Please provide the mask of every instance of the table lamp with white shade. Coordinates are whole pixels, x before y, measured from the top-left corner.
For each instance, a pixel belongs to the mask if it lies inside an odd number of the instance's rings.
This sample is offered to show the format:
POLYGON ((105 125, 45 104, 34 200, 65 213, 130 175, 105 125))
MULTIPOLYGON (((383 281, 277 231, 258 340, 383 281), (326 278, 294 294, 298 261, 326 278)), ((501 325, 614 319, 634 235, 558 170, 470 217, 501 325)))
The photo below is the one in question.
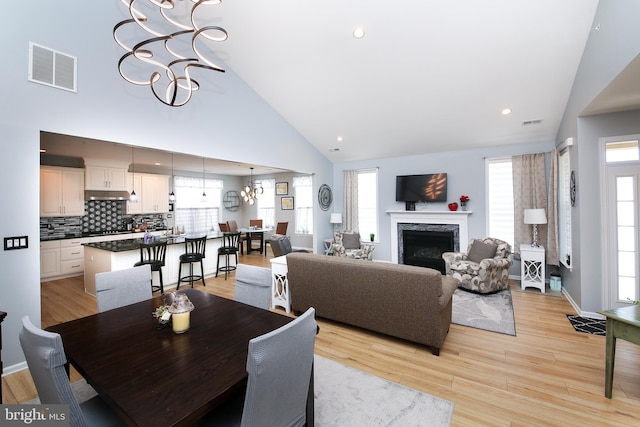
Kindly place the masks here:
POLYGON ((531 224, 533 228, 533 240, 531 246, 534 247, 540 247, 540 246, 537 240, 538 235, 537 226, 539 224, 547 224, 546 214, 544 209, 524 209, 524 224, 531 224))
POLYGON ((342 217, 341 213, 331 213, 330 219, 330 223, 333 224, 334 224, 334 232, 337 231, 338 225, 338 224, 342 224, 342 217))

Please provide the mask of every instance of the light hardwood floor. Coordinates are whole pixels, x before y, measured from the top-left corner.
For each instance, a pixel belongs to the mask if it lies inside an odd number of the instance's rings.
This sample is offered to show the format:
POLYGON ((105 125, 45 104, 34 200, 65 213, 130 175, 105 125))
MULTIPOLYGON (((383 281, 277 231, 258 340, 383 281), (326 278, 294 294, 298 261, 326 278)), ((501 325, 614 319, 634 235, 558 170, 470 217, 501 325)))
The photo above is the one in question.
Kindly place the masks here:
MULTIPOLYGON (((565 316, 575 313, 566 298, 522 291, 514 283, 512 290, 517 336, 510 336, 474 329, 453 324, 439 357, 433 356, 428 348, 319 319, 320 329, 316 345, 317 354, 384 378, 454 402, 453 426, 640 426, 640 347, 618 339, 613 399, 604 398, 605 337, 575 332, 565 316)), ((96 313, 95 299, 83 292, 82 277, 42 283, 42 327, 96 313)), ((4 403, 24 402, 35 397, 36 392, 27 370, 2 378, 4 403)), ((207 278, 207 286, 196 285, 200 289, 228 298, 233 296, 234 274, 226 281, 222 278, 207 278)), ((271 267, 266 256, 256 253, 240 257, 241 263, 271 267)), ((77 372, 72 372, 72 382, 79 378, 77 372)))

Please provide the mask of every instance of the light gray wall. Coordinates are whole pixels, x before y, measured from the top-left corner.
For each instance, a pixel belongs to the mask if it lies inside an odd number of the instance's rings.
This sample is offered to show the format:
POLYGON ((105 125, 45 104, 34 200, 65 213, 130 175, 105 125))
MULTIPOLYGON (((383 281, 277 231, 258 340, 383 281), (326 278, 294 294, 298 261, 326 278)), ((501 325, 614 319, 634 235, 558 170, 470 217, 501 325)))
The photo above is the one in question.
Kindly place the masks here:
MULTIPOLYGON (((41 130, 221 159, 254 163, 315 174, 315 192, 322 182, 331 182, 332 164, 230 70, 225 73, 202 73, 198 79, 203 87, 185 107, 169 108, 156 101, 149 89, 129 85, 118 75, 116 64, 122 52, 113 40, 112 27, 125 17, 120 1, 35 0, 30 2, 12 2, 4 13, 11 18, 0 28, 0 46, 4 55, 1 70, 3 112, 0 117, 2 155, 0 170, 4 190, 0 212, 0 232, 2 236, 29 236, 29 249, 0 252, 0 269, 3 275, 0 285, 0 310, 9 313, 3 325, 3 357, 6 373, 24 360, 17 338, 22 316, 29 315, 35 324, 40 324, 39 239, 39 134, 41 130), (27 82, 29 41, 78 57, 78 94, 27 82)), ((315 229, 323 235, 330 231, 329 214, 318 209, 314 214, 315 229)), ((322 241, 313 243, 322 250, 322 241)))
MULTIPOLYGON (((405 210, 405 203, 395 201, 395 176, 400 175, 434 173, 448 173, 448 202, 458 201, 460 195, 470 195, 469 210, 473 212, 469 217, 469 238, 487 236, 485 173, 485 159, 532 153, 549 152, 554 146, 553 140, 546 143, 532 144, 518 144, 473 150, 448 152, 364 161, 339 163, 335 165, 333 180, 335 184, 333 212, 343 212, 343 170, 362 169, 378 167, 378 205, 379 243, 374 252, 374 259, 391 261, 391 231, 390 219, 386 211, 391 210, 405 210)), ((448 211, 446 203, 419 204, 416 209, 448 211)), ((514 265, 515 275, 520 273, 514 265)), ((332 237, 329 232, 324 238, 332 237)))
POLYGON ((640 2, 633 0, 604 0, 599 3, 593 27, 600 23, 600 31, 592 30, 587 42, 557 138, 557 144, 569 137, 575 137, 575 144, 570 150, 571 167, 576 173, 578 193, 576 206, 572 211, 572 271, 562 268, 563 286, 578 307, 586 313, 608 308, 603 306, 604 279, 602 266, 604 257, 601 241, 602 224, 600 214, 601 197, 599 182, 599 156, 597 148, 598 137, 638 133, 640 129, 637 112, 612 114, 580 118, 580 114, 589 104, 640 52, 640 27, 637 23, 637 18, 640 14, 640 2))

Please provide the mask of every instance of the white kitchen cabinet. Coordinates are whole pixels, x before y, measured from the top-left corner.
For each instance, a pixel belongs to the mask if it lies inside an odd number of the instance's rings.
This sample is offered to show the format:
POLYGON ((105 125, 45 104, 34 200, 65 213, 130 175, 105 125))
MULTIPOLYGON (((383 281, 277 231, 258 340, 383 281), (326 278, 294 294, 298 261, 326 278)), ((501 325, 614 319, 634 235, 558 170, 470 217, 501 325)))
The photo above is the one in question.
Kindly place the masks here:
POLYGON ((140 198, 142 194, 142 178, 141 174, 133 174, 129 173, 128 178, 127 191, 133 190, 138 197, 138 201, 134 203, 127 201, 126 204, 126 210, 127 214, 137 214, 142 213, 142 204, 140 198))
POLYGON ((169 204, 168 200, 169 188, 169 177, 165 175, 161 175, 143 174, 141 177, 141 190, 139 197, 142 208, 142 213, 158 213, 169 212, 169 204))
POLYGON ((60 241, 46 241, 40 243, 40 262, 41 278, 46 278, 60 275, 60 241))
POLYGON ((127 191, 127 176, 128 172, 126 168, 104 167, 102 166, 86 165, 85 184, 86 190, 127 191))
POLYGON ((63 216, 84 216, 84 170, 72 168, 41 167, 40 174, 40 217, 63 216))

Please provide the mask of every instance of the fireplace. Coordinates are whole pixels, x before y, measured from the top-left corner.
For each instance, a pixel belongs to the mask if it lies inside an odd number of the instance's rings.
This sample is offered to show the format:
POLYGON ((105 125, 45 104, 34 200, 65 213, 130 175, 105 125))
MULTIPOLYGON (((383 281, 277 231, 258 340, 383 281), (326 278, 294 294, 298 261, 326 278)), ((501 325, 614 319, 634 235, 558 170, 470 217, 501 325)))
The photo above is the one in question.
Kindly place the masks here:
MULTIPOLYGON (((433 258, 432 262, 437 260, 441 267, 427 266, 443 271, 445 265, 441 259, 441 253, 447 251, 466 252, 468 244, 468 216, 473 212, 467 211, 386 211, 390 215, 391 225, 391 259, 393 263, 419 265, 425 264, 424 258, 433 258), (405 244, 405 234, 408 234, 409 245, 413 247, 416 243, 414 239, 423 240, 423 236, 430 236, 437 242, 432 242, 436 248, 427 249, 423 248, 418 250, 416 254, 411 254, 405 244), (451 238, 454 242, 451 249, 451 238), (405 258, 405 254, 407 254, 406 258, 410 258, 409 262, 405 258)), ((427 246, 432 244, 427 242, 427 246)))
POLYGON ((431 268, 438 270, 445 275, 445 264, 442 258, 443 252, 450 252, 454 250, 454 231, 424 231, 404 230, 402 238, 403 246, 403 252, 402 263, 409 265, 419 266, 431 268))

